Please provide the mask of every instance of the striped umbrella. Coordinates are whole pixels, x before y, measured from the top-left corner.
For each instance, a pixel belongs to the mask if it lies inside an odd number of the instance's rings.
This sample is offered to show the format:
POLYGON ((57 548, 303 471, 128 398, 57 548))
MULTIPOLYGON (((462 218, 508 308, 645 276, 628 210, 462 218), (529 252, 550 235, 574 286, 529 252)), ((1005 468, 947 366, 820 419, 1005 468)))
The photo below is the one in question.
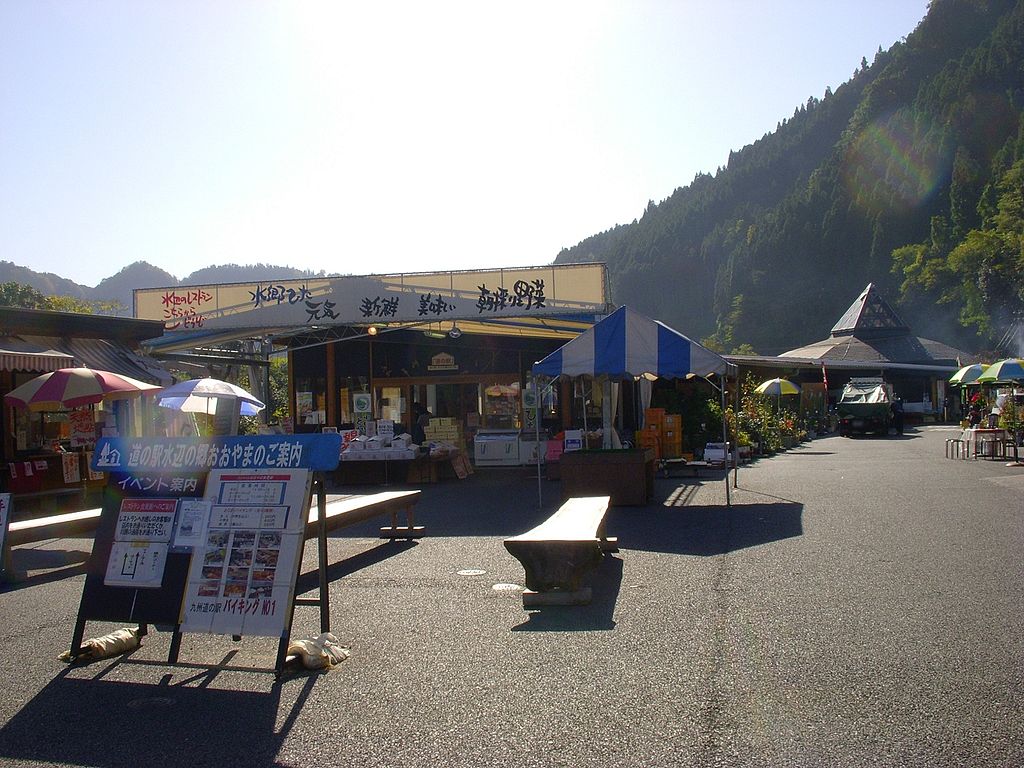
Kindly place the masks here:
POLYGON ((781 378, 774 378, 763 382, 755 388, 755 392, 759 394, 780 396, 785 395, 793 395, 801 393, 800 387, 787 379, 781 378))
POLYGON ((1024 360, 1017 358, 1009 358, 997 362, 987 368, 985 372, 978 377, 977 381, 984 383, 1001 383, 1020 382, 1024 381, 1024 360))
POLYGON ((107 400, 131 398, 161 388, 141 381, 107 371, 82 367, 60 369, 37 377, 16 388, 3 397, 7 404, 33 411, 50 411, 74 408, 107 400))
POLYGON ((978 378, 985 372, 988 367, 985 363, 975 363, 961 368, 949 378, 949 383, 960 385, 965 385, 977 382, 978 378))

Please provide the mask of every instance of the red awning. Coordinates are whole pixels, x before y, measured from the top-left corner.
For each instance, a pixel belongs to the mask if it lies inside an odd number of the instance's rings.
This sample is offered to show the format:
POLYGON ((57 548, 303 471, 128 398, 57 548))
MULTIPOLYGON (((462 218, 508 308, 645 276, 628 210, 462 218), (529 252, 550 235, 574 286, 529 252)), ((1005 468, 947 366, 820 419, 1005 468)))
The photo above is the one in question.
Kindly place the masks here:
POLYGON ((16 336, 2 336, 0 340, 0 370, 36 372, 43 373, 57 370, 76 365, 74 357, 54 348, 36 344, 16 336))

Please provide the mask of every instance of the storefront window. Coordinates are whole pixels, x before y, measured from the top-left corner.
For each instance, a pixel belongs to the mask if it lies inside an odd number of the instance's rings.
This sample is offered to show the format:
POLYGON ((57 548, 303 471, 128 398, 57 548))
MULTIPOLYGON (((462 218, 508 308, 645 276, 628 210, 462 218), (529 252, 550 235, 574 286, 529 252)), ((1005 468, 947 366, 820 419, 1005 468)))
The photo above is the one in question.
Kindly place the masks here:
POLYGON ((520 429, 522 424, 521 409, 520 386, 518 382, 507 384, 493 384, 482 387, 482 392, 480 405, 481 427, 485 429, 520 429))
POLYGON ((311 377, 295 379, 296 416, 295 421, 296 425, 317 425, 326 423, 326 394, 325 379, 321 377, 311 377))
POLYGON ((401 387, 388 386, 377 388, 377 402, 379 417, 399 424, 403 422, 407 406, 401 387))

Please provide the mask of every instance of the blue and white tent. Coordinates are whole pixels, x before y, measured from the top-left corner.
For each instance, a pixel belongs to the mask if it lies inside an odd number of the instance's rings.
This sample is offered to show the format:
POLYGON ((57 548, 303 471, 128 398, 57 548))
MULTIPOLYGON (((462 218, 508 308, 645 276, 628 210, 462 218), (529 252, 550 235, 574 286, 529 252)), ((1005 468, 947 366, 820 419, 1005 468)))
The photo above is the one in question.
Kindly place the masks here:
MULTIPOLYGON (((662 378, 684 378, 690 375, 706 377, 717 374, 720 382, 718 387, 723 413, 726 406, 726 392, 725 379, 729 364, 724 358, 664 324, 623 306, 533 366, 532 371, 535 376, 555 378, 562 376, 589 376, 604 380, 604 424, 612 424, 614 418, 608 406, 611 397, 610 380, 632 379, 647 375, 662 378)), ((604 447, 611 447, 610 430, 604 429, 604 447)), ((538 506, 541 502, 540 461, 538 456, 538 506)), ((726 504, 731 504, 727 472, 725 482, 726 504)), ((727 438, 726 424, 723 419, 721 443, 726 444, 727 438)))
POLYGON ((725 359, 664 324, 623 306, 533 366, 533 374, 554 377, 562 376, 606 376, 612 379, 626 379, 648 374, 663 378, 682 378, 692 374, 704 377, 714 374, 725 374, 728 364, 725 359))

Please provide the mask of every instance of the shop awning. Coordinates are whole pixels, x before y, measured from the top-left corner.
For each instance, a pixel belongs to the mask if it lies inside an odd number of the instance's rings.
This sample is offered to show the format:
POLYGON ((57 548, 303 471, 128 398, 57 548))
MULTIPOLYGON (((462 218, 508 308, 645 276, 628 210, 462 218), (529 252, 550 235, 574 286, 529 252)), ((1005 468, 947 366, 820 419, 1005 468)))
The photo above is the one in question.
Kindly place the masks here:
POLYGON ((44 370, 55 370, 66 367, 81 366, 108 371, 150 383, 165 386, 171 384, 173 379, 170 373, 156 361, 138 354, 121 341, 92 338, 76 338, 24 337, 24 341, 53 350, 60 356, 60 364, 44 370))
POLYGON ((75 365, 74 357, 50 345, 39 344, 16 336, 1 336, 0 341, 0 370, 11 371, 24 371, 38 373, 44 373, 75 365))

